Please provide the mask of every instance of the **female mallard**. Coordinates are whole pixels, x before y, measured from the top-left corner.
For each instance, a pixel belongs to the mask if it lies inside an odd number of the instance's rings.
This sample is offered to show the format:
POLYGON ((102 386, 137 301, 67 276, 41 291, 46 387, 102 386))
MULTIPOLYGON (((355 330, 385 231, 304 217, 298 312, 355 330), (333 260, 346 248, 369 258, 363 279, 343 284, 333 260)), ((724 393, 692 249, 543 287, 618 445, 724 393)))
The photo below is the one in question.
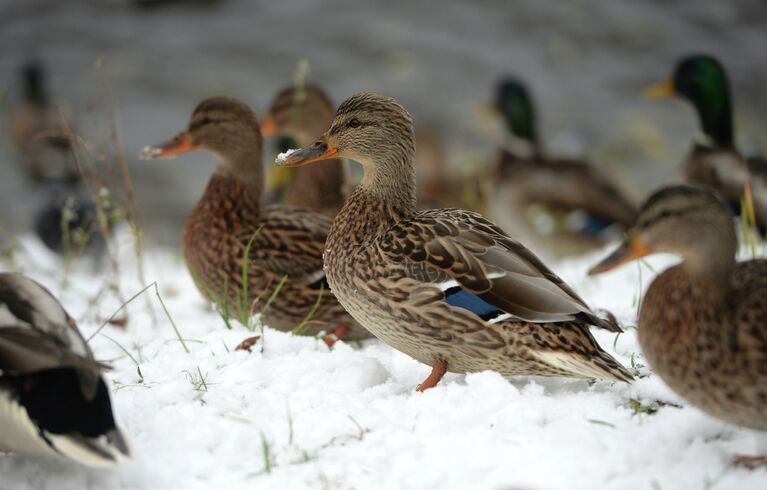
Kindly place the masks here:
POLYGON ((80 334, 75 323, 49 291, 35 281, 17 274, 0 273, 0 450, 37 454, 58 454, 90 466, 106 466, 113 465, 130 456, 130 449, 123 434, 114 421, 108 389, 101 375, 104 366, 94 360, 92 352, 80 334))
MULTIPOLYGON (((329 98, 322 89, 312 85, 303 87, 288 87, 278 94, 261 122, 261 131, 264 136, 280 135, 289 137, 296 142, 298 146, 309 146, 320 133, 328 127, 333 118, 334 108, 329 98)), ((326 165, 294 169, 274 168, 268 174, 275 188, 269 191, 286 197, 285 201, 291 205, 305 207, 329 216, 334 217, 341 208, 345 198, 347 176, 344 162, 340 159, 335 159, 326 165)))
POLYGON ((576 250, 601 245, 632 225, 636 216, 636 208, 609 176, 586 162, 549 157, 544 153, 537 134, 534 107, 524 84, 508 77, 501 82, 496 95, 495 108, 502 116, 513 138, 513 150, 501 149, 496 170, 496 196, 493 206, 503 228, 521 232, 534 241, 550 247, 552 243, 565 243, 576 250))
POLYGON ((767 271, 767 260, 758 259, 735 263, 737 241, 730 214, 724 202, 709 190, 684 185, 668 187, 654 193, 642 206, 636 225, 630 230, 626 239, 616 251, 591 270, 591 274, 597 274, 652 253, 672 253, 682 256, 683 262, 661 273, 650 286, 642 303, 638 323, 639 341, 646 358, 657 374, 678 394, 703 411, 731 423, 758 430, 767 430, 767 271))
POLYGON ((325 272, 335 295, 351 315, 380 339, 417 360, 432 366, 434 371, 418 390, 434 387, 446 371, 465 372, 493 369, 507 375, 542 375, 631 380, 631 375, 598 346, 587 328, 590 324, 620 332, 616 325, 598 318, 571 288, 546 267, 535 255, 479 214, 457 209, 416 210, 416 191, 414 165, 414 135, 411 117, 394 99, 375 94, 359 94, 345 101, 338 109, 330 128, 321 141, 277 160, 280 165, 295 166, 329 158, 346 157, 362 164, 364 177, 332 224, 325 251, 325 272))
POLYGON ((147 158, 171 157, 186 152, 200 150, 212 153, 219 158, 219 164, 204 194, 191 213, 184 227, 183 247, 187 264, 201 291, 208 298, 227 307, 231 315, 240 319, 249 314, 256 301, 266 302, 283 280, 287 278, 266 312, 265 324, 283 330, 293 329, 311 314, 311 320, 305 333, 313 336, 323 330, 352 328, 355 337, 366 337, 370 334, 355 324, 327 288, 322 267, 322 252, 331 220, 325 216, 307 209, 284 205, 261 206, 260 199, 262 190, 263 170, 261 161, 262 139, 258 122, 254 113, 246 104, 229 97, 212 97, 201 102, 194 111, 187 130, 166 143, 145 149, 143 156, 147 158))
POLYGON ((735 212, 739 215, 746 183, 750 183, 757 224, 761 230, 767 229, 767 161, 760 158, 744 158, 735 147, 729 84, 725 69, 715 58, 703 55, 694 55, 682 59, 676 66, 672 79, 645 88, 645 96, 652 98, 662 98, 676 95, 688 100, 696 109, 705 141, 695 142, 684 163, 684 172, 688 182, 708 187, 721 195, 735 212))

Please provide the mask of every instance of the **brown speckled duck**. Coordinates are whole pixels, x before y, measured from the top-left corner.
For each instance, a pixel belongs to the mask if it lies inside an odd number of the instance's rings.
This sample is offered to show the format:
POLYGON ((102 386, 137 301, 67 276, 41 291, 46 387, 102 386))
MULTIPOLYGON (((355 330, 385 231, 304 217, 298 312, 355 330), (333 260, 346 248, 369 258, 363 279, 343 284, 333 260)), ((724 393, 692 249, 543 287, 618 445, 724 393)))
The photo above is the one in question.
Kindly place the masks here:
POLYGON ((242 318, 243 294, 247 293, 247 309, 257 300, 264 304, 284 277, 286 281, 266 312, 265 323, 274 328, 285 330, 294 329, 316 307, 306 334, 313 335, 322 330, 352 329, 351 335, 358 338, 369 337, 369 333, 355 324, 327 288, 322 267, 322 252, 331 220, 325 216, 308 209, 285 205, 261 206, 260 201, 263 177, 261 132, 255 113, 244 102, 228 97, 212 97, 201 102, 194 111, 187 129, 167 143, 145 149, 143 158, 170 157, 181 153, 198 150, 210 152, 219 158, 219 164, 204 193, 186 222, 183 239, 184 253, 189 268, 204 296, 227 305, 232 316, 242 318), (246 289, 242 284, 244 260, 248 260, 246 289), (250 242, 249 260, 244 257, 250 242))
POLYGON ((515 143, 513 149, 502 149, 498 158, 496 173, 496 194, 493 207, 502 227, 519 233, 539 245, 558 253, 579 252, 604 244, 630 227, 636 218, 636 208, 609 176, 587 162, 551 157, 545 154, 537 134, 534 107, 525 85, 516 79, 506 78, 499 84, 495 104, 496 111, 500 113, 515 143))
POLYGON ((575 292, 525 248, 480 214, 458 209, 417 210, 414 164, 414 132, 410 114, 392 98, 374 94, 360 94, 347 99, 337 110, 332 124, 321 141, 278 160, 281 165, 295 166, 341 156, 361 163, 365 176, 333 222, 324 254, 327 278, 337 298, 352 316, 381 340, 421 362, 432 366, 432 374, 418 387, 421 391, 436 385, 446 371, 467 372, 491 369, 507 375, 539 375, 632 380, 631 374, 600 348, 588 330, 591 324, 619 332, 616 324, 598 318, 575 292))
POLYGON ((650 286, 642 302, 638 325, 639 339, 644 355, 657 374, 678 394, 700 409, 727 422, 758 430, 767 430, 767 260, 757 259, 736 263, 735 257, 737 242, 732 220, 725 203, 709 190, 690 186, 673 186, 657 191, 644 203, 636 223, 621 246, 592 270, 591 274, 604 272, 624 263, 657 252, 678 254, 684 262, 661 273, 650 286))
MULTIPOLYGON (((299 146, 309 146, 329 125, 334 115, 334 107, 325 92, 318 87, 309 85, 302 87, 290 87, 283 90, 277 95, 266 115, 262 118, 261 129, 264 136, 280 135, 289 137, 299 146)), ((288 204, 305 207, 322 213, 333 218, 341 208, 344 201, 347 181, 345 163, 340 159, 335 159, 326 165, 292 169, 273 167, 269 173, 275 188, 270 191, 283 196, 288 204)))
POLYGON ((688 182, 710 188, 722 196, 736 214, 740 214, 745 184, 749 179, 757 224, 763 233, 767 228, 767 160, 755 157, 744 158, 735 147, 730 90, 727 75, 721 63, 713 57, 704 55, 692 55, 678 61, 671 79, 648 87, 645 91, 645 96, 652 98, 679 96, 689 101, 697 111, 703 135, 702 141, 694 143, 684 162, 684 173, 688 182))

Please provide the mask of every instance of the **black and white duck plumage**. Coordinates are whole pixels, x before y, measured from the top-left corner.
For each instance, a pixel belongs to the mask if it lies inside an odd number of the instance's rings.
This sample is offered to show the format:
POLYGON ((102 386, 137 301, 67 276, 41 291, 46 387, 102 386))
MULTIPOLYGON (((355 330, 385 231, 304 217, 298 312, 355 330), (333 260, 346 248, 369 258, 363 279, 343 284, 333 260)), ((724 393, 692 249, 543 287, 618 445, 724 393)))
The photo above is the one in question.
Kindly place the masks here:
POLYGON ((18 274, 0 273, 0 450, 36 454, 58 454, 88 466, 111 466, 130 456, 130 448, 124 435, 114 420, 108 389, 101 375, 105 366, 95 360, 92 353, 73 320, 49 291, 37 282, 18 274))

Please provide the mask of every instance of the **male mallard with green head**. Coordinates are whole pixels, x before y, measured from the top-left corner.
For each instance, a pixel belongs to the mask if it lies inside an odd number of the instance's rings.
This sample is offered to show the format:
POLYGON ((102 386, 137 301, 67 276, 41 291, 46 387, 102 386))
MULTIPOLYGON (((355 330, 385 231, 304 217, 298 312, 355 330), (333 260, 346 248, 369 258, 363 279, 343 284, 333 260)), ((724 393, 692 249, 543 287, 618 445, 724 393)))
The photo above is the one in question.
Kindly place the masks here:
POLYGON ((432 366, 432 373, 418 389, 422 390, 435 386, 446 371, 467 372, 491 369, 507 375, 540 375, 632 380, 631 374, 600 348, 588 330, 589 324, 620 332, 616 324, 598 318, 575 292, 541 262, 535 255, 479 214, 458 209, 417 210, 414 163, 415 141, 411 115, 392 98, 374 94, 360 94, 347 99, 337 110, 329 130, 317 143, 278 159, 280 165, 296 166, 341 156, 361 163, 365 176, 333 222, 324 253, 326 275, 335 295, 352 316, 381 340, 421 362, 432 366))
POLYGON ((636 215, 636 208, 609 176, 587 162, 569 159, 553 158, 545 154, 538 136, 534 107, 525 84, 515 79, 506 77, 499 85, 494 108, 502 117, 513 139, 508 148, 501 149, 496 170, 496 188, 493 208, 503 228, 526 234, 530 239, 548 247, 553 243, 566 245, 566 249, 582 250, 602 245, 632 225, 636 215), (536 220, 536 212, 546 212, 548 219, 536 220))
POLYGON ((358 338, 370 337, 369 333, 355 324, 325 285, 325 275, 322 268, 322 252, 331 222, 329 218, 309 209, 286 205, 262 206, 260 202, 263 180, 261 131, 255 114, 244 102, 228 97, 212 97, 201 102, 194 111, 187 129, 166 143, 145 149, 143 158, 162 158, 199 150, 217 155, 219 163, 202 197, 188 218, 184 228, 183 247, 187 264, 202 293, 210 299, 225 304, 234 318, 243 307, 249 310, 257 301, 266 302, 286 278, 266 312, 265 324, 283 330, 293 329, 311 314, 311 320, 305 333, 312 336, 323 330, 351 329, 351 335, 358 338), (243 274, 243 263, 247 264, 247 274, 243 274))
POLYGON ((685 185, 664 188, 654 193, 643 205, 636 223, 621 246, 613 253, 592 269, 591 274, 601 273, 627 262, 654 253, 671 253, 681 256, 683 261, 660 274, 651 284, 642 301, 638 324, 639 341, 647 361, 672 390, 706 413, 731 423, 752 429, 767 430, 767 260, 755 259, 736 263, 737 240, 730 213, 724 201, 709 190, 685 185))
POLYGON ((648 87, 644 93, 648 98, 682 97, 693 105, 698 115, 704 140, 694 144, 684 163, 685 176, 688 182, 710 188, 723 197, 735 213, 739 215, 744 195, 744 187, 749 182, 757 224, 761 230, 767 229, 767 160, 760 158, 744 158, 737 150, 735 145, 729 82, 724 68, 720 62, 711 56, 694 55, 683 58, 676 66, 671 79, 648 87))

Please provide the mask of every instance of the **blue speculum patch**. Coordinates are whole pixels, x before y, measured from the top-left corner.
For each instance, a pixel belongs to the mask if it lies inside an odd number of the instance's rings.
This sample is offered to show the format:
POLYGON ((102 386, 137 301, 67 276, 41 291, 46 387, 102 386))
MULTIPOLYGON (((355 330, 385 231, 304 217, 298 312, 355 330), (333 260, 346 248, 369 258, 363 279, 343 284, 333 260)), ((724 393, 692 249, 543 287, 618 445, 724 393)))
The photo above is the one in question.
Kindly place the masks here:
POLYGON ((473 293, 467 292, 459 286, 455 286, 445 290, 445 302, 452 306, 462 308, 470 311, 486 321, 491 320, 505 313, 505 312, 492 305, 473 293))

